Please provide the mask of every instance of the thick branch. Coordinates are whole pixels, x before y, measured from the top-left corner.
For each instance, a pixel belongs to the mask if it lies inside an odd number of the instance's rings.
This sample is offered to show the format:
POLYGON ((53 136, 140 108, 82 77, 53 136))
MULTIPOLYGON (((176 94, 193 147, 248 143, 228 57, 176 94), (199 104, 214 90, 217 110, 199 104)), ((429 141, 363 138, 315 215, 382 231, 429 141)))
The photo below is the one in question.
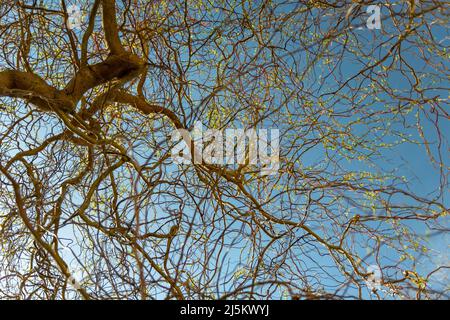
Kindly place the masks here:
POLYGON ((110 50, 112 54, 120 54, 125 51, 120 41, 118 33, 118 28, 116 19, 115 0, 102 0, 103 12, 103 26, 107 43, 110 50))
POLYGON ((47 111, 58 109, 67 112, 73 111, 75 107, 75 102, 72 97, 68 96, 63 92, 49 85, 41 78, 37 75, 32 73, 11 70, 8 70, 0 72, 0 96, 7 96, 11 97, 22 98, 31 103, 37 106, 40 110, 47 111))
MULTIPOLYGON (((22 98, 35 105, 41 110, 45 111, 60 110, 66 112, 72 112, 75 108, 76 104, 87 91, 95 87, 109 82, 115 80, 122 84, 136 77, 145 70, 145 62, 137 56, 124 50, 119 38, 116 19, 115 0, 102 0, 103 10, 103 22, 105 35, 111 54, 105 61, 92 65, 85 65, 87 59, 85 55, 82 57, 83 63, 81 67, 75 75, 69 82, 63 90, 59 90, 49 85, 41 78, 35 74, 18 71, 9 70, 0 72, 0 96, 7 96, 11 97, 22 98)), ((89 36, 89 29, 84 40, 83 41, 83 50, 86 50, 87 40, 89 36)), ((94 6, 92 14, 94 17, 97 8, 94 6)), ((92 22, 89 28, 93 28, 92 22)))
POLYGON ((173 124, 177 129, 185 129, 185 126, 181 122, 175 113, 169 109, 166 108, 159 105, 149 103, 142 98, 134 96, 124 91, 117 91, 114 97, 114 101, 125 104, 129 104, 138 109, 145 114, 162 114, 169 118, 173 124))
POLYGON ((102 84, 115 80, 119 80, 125 82, 134 78, 140 74, 144 69, 144 63, 140 58, 130 53, 125 52, 120 55, 111 55, 104 61, 100 63, 88 66, 82 67, 68 84, 64 90, 65 93, 72 96, 75 100, 79 100, 84 94, 88 90, 102 84))

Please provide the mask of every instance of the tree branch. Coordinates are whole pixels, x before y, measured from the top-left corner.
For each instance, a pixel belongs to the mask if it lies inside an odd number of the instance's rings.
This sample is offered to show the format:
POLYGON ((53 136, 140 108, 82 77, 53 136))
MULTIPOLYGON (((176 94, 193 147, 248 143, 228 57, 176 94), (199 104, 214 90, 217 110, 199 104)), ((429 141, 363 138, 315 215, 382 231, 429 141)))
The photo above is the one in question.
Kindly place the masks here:
POLYGON ((76 104, 74 100, 63 92, 49 85, 40 77, 34 73, 11 70, 8 70, 0 72, 0 96, 6 96, 18 98, 22 98, 36 106, 43 111, 51 111, 57 109, 61 110, 65 112, 70 112, 74 110, 76 104))

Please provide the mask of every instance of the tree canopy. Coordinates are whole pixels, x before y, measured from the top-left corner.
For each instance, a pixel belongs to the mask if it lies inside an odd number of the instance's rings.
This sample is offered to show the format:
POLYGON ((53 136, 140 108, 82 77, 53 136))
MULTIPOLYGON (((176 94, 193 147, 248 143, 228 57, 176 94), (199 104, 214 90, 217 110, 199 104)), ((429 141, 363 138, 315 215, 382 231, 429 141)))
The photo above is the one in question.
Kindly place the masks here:
MULTIPOLYGON (((13 299, 449 299, 448 217, 449 121, 449 4, 442 0, 373 2, 369 1, 213 0, 76 0, 2 0, 0 8, 0 298, 13 299), (274 174, 261 174, 261 167, 250 162, 247 151, 244 163, 173 163, 174 131, 193 131, 196 122, 211 130, 279 130, 279 164, 274 174), (381 29, 369 28, 371 4, 380 7, 381 29), (70 25, 72 5, 78 7, 79 26, 70 25)), ((199 141, 187 138, 187 144, 195 154, 199 141)))

